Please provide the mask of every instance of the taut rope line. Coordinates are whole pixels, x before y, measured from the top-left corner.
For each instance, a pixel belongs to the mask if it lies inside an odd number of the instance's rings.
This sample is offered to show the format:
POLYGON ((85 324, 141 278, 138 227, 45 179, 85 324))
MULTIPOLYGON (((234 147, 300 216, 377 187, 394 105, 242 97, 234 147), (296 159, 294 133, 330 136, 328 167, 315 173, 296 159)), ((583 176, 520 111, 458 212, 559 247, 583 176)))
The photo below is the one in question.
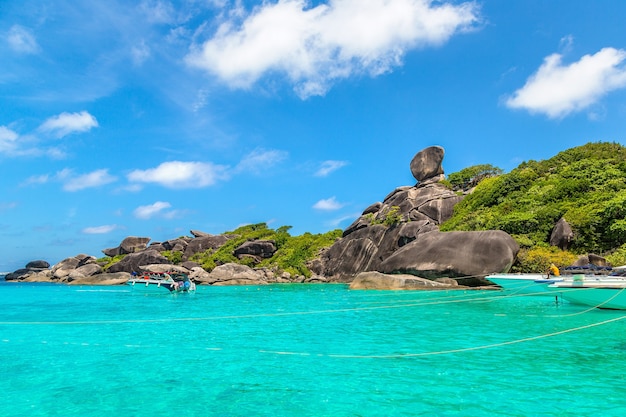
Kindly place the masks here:
POLYGON ((448 354, 474 351, 522 343, 556 336, 608 324, 626 319, 626 315, 606 320, 599 322, 546 334, 523 338, 510 341, 478 346, 438 351, 411 353, 380 355, 360 355, 338 354, 319 354, 313 355, 308 353, 288 352, 273 351, 261 350, 262 353, 267 353, 289 355, 314 356, 323 356, 337 358, 362 359, 388 359, 431 356, 448 354))

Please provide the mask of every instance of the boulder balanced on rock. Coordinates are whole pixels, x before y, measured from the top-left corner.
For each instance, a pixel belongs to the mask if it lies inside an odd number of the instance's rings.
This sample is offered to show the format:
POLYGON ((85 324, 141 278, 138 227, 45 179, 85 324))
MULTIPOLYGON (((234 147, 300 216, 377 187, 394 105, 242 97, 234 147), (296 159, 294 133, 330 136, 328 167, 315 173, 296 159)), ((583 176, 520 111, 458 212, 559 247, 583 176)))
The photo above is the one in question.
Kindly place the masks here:
POLYGON ((439 233, 439 225, 451 217, 455 205, 464 198, 440 183, 444 172, 442 166, 444 150, 437 145, 418 152, 411 161, 410 169, 418 184, 411 186, 400 187, 391 192, 383 201, 372 204, 344 231, 342 238, 322 254, 319 261, 312 265, 315 273, 340 282, 351 282, 357 274, 367 271, 376 271, 386 273, 404 273, 427 278, 484 276, 490 273, 507 271, 513 263, 519 250, 517 243, 507 233, 500 231, 439 233))

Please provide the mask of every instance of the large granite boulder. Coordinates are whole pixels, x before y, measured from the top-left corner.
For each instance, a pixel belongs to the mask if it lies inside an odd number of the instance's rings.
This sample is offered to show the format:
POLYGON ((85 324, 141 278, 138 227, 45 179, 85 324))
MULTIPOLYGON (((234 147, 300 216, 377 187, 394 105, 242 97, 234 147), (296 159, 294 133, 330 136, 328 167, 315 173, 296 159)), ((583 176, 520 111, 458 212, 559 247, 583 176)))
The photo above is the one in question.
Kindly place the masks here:
POLYGON ((408 244, 399 249, 381 263, 379 272, 388 273, 406 273, 426 278, 449 277, 474 278, 481 278, 489 274, 505 272, 509 270, 515 260, 520 247, 511 236, 500 230, 493 231, 445 232, 432 232, 420 235, 419 239, 408 244))
POLYGON ((226 243, 232 236, 226 235, 204 235, 206 236, 201 236, 191 239, 188 243, 184 253, 184 259, 188 259, 197 253, 201 253, 206 251, 210 249, 216 249, 220 247, 226 243))
POLYGON ((54 280, 65 281, 67 280, 71 272, 75 270, 79 266, 81 259, 74 257, 70 257, 65 259, 54 265, 51 269, 52 273, 52 277, 54 280))
POLYGON ((549 241, 550 245, 559 247, 560 249, 565 250, 569 249, 570 246, 573 241, 574 237, 574 233, 571 227, 567 221, 562 217, 556 224, 553 229, 549 241))
POLYGON ((90 263, 78 267, 69 273, 68 276, 67 281, 70 282, 78 280, 82 280, 88 277, 102 273, 102 267, 95 263, 90 263))
POLYGON ((247 266, 233 263, 228 263, 223 265, 218 266, 211 271, 205 283, 217 286, 234 285, 265 285, 267 284, 262 273, 247 266))
POLYGON ((27 269, 46 269, 50 268, 50 265, 47 261, 43 260, 33 260, 35 261, 31 261, 24 267, 27 269))
POLYGON ((123 272, 131 273, 134 272, 138 273, 142 272, 141 266, 153 264, 170 264, 169 260, 157 251, 152 249, 146 249, 146 250, 139 252, 126 255, 125 257, 118 262, 110 266, 106 271, 110 273, 123 272))
POLYGON ((111 248, 102 250, 105 255, 112 257, 125 254, 129 254, 144 250, 145 250, 150 239, 149 237, 141 237, 129 236, 122 241, 119 246, 115 248, 111 248))
POLYGON ((277 250, 276 245, 274 241, 266 240, 254 240, 245 242, 235 249, 234 254, 238 259, 242 259, 246 257, 253 258, 256 262, 260 262, 263 259, 272 257, 277 250))
POLYGON ((406 274, 397 274, 391 275, 373 271, 359 273, 350 284, 349 288, 355 290, 373 289, 378 290, 402 290, 435 289, 447 289, 458 286, 455 280, 453 284, 447 283, 443 283, 406 274))
POLYGON ((128 280, 130 278, 130 274, 125 272, 120 272, 116 273, 105 273, 94 275, 81 277, 68 282, 69 285, 118 285, 125 284, 128 280))
POLYGON ((410 164, 411 171, 414 177, 419 183, 432 178, 438 177, 444 173, 442 166, 442 163, 444 155, 444 149, 439 146, 431 146, 417 153, 413 158, 410 164))

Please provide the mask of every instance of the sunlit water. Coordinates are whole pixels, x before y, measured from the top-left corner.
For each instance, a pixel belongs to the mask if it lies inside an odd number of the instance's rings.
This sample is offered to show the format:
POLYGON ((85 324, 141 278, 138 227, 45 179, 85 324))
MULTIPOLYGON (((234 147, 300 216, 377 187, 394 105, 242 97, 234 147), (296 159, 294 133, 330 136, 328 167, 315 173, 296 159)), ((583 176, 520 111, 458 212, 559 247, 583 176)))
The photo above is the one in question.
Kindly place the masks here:
POLYGON ((342 285, 281 285, 257 287, 199 287, 195 294, 140 294, 125 287, 84 287, 0 282, 0 415, 7 416, 452 416, 626 416, 626 311, 588 310, 550 297, 510 297, 498 291, 407 292, 377 291, 351 291, 342 285))

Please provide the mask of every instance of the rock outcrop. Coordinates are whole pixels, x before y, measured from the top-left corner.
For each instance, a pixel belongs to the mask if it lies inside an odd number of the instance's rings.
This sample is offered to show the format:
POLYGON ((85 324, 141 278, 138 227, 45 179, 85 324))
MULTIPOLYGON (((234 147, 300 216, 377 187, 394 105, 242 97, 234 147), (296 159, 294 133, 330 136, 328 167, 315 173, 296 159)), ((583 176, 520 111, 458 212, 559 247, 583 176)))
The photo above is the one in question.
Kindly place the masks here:
POLYGON ((443 276, 457 278, 481 278, 491 273, 507 272, 512 265, 519 250, 519 246, 511 236, 504 231, 490 231, 458 232, 432 232, 421 235, 419 239, 408 244, 399 249, 381 263, 380 271, 384 273, 406 273, 427 278, 438 278, 443 276))
POLYGON ((428 289, 448 289, 459 286, 455 280, 445 283, 405 274, 398 274, 390 275, 377 272, 363 272, 358 274, 350 284, 349 288, 355 290, 371 289, 382 290, 405 290, 428 289))
MULTIPOLYGON (((88 255, 79 255, 65 259, 52 267, 45 261, 32 261, 24 268, 7 275, 6 280, 43 281, 90 285, 103 285, 126 282, 131 273, 174 271, 186 273, 195 283, 211 285, 262 285, 281 282, 352 282, 354 288, 414 289, 419 288, 445 288, 462 283, 466 285, 489 284, 481 279, 487 274, 507 271, 515 260, 519 247, 509 235, 501 231, 463 232, 440 232, 439 226, 452 216, 455 205, 463 199, 463 195, 455 192, 442 183, 444 149, 435 145, 418 152, 410 161, 410 170, 417 182, 415 185, 396 188, 381 201, 369 205, 331 247, 324 250, 308 265, 313 274, 310 278, 292 275, 277 268, 254 268, 234 263, 228 263, 206 270, 193 261, 196 254, 219 249, 235 236, 227 234, 212 235, 196 230, 191 231, 192 237, 181 237, 161 242, 151 242, 149 237, 128 236, 117 247, 102 250, 109 257, 124 255, 122 259, 109 266, 88 255)), ((240 244, 231 254, 247 264, 256 264, 275 255, 277 249, 276 243, 268 240, 253 240, 240 244)), ((566 246, 571 239, 571 227, 562 219, 553 232, 554 245, 566 246)))
POLYGON ((478 232, 439 232, 439 225, 451 217, 455 206, 463 198, 439 182, 443 177, 442 163, 444 152, 443 148, 434 146, 416 153, 410 164, 411 172, 418 182, 415 186, 399 187, 388 195, 383 201, 372 204, 343 232, 343 237, 321 255, 319 261, 312 263, 311 268, 315 273, 340 282, 351 282, 359 273, 371 271, 386 273, 405 273, 431 279, 446 277, 477 277, 475 284, 483 283, 480 278, 490 273, 507 271, 515 260, 519 247, 509 235, 500 231, 478 232))
POLYGON ((574 238, 574 234, 572 229, 568 222, 562 217, 556 224, 552 231, 549 242, 551 246, 556 246, 563 250, 568 250, 574 238))

